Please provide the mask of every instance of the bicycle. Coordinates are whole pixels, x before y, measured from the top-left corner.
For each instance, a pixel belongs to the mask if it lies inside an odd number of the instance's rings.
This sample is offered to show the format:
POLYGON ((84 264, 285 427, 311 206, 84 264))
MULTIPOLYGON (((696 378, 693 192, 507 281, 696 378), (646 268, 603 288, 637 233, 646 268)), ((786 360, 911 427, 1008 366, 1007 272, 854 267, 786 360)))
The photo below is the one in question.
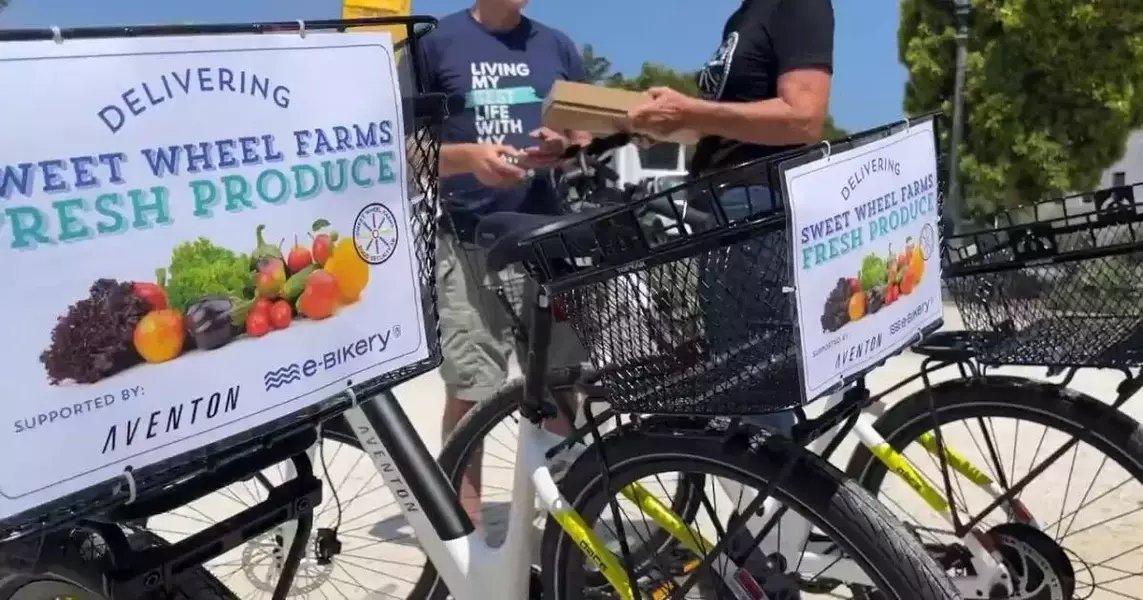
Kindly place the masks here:
MULTIPOLYGON (((631 597, 638 586, 618 557, 587 528, 583 517, 564 501, 546 465, 540 424, 554 415, 546 399, 543 375, 546 327, 552 323, 548 291, 540 289, 531 303, 538 326, 533 327, 528 375, 520 409, 527 418, 522 424, 508 537, 500 549, 491 549, 476 533, 457 496, 399 404, 381 393, 396 383, 433 368, 440 358, 432 356, 384 377, 362 382, 348 381, 341 392, 307 410, 202 451, 128 472, 121 480, 45 506, 28 520, 6 522, 4 535, 23 535, 18 545, 6 546, 5 559, 24 558, 31 568, 14 571, 3 582, 19 581, 11 596, 43 592, 43 583, 67 590, 66 596, 138 599, 176 593, 189 598, 233 598, 200 565, 262 533, 291 522, 293 531, 273 596, 277 600, 287 597, 309 540, 314 508, 322 494, 309 453, 317 440, 319 424, 340 414, 369 454, 434 565, 458 598, 523 598, 529 593, 531 570, 524 547, 535 494, 542 499, 550 516, 547 533, 586 549, 621 596, 631 597), (265 501, 172 545, 132 525, 252 477, 286 459, 293 463, 297 475, 271 490, 265 501), (72 569, 64 556, 82 556, 82 569, 72 569)), ((657 423, 675 436, 690 438, 695 445, 683 463, 720 466, 794 503, 827 532, 840 532, 839 547, 858 556, 881 592, 904 599, 939 600, 956 596, 936 566, 887 514, 854 485, 842 482, 839 472, 794 446, 778 441, 725 449, 723 442, 754 439, 759 431, 742 427, 696 430, 690 420, 685 424, 657 423), (822 483, 840 486, 823 495, 822 483)), ((431 330, 433 302, 433 245, 436 210, 436 162, 445 98, 422 96, 410 99, 413 119, 409 144, 412 186, 421 187, 422 200, 410 202, 415 215, 412 237, 420 267, 421 303, 431 330)), ((163 35, 340 29, 361 25, 406 25, 411 45, 434 20, 421 17, 234 26, 177 26, 130 29, 131 35, 163 35)), ((505 214, 507 228, 488 242, 501 267, 511 262, 531 262, 531 257, 515 253, 522 236, 581 219, 584 215, 536 220, 505 214)), ((566 572, 569 557, 559 544, 549 572, 566 572)), ((15 39, 51 39, 58 31, 24 32, 15 39)), ((735 585, 765 585, 740 568, 735 585)), ((583 592, 552 587, 556 600, 583 592)), ((104 29, 79 33, 93 38, 115 34, 104 29)), ((563 259, 538 262, 557 269, 563 259)))
MULTIPOLYGON (((948 286, 964 319, 967 331, 942 333, 920 344, 915 351, 925 357, 919 377, 925 378, 925 389, 880 414, 874 425, 897 451, 916 439, 925 452, 938 456, 956 532, 977 528, 992 511, 1003 512, 1011 523, 997 527, 999 534, 1059 575, 1062 596, 1099 594, 1126 597, 1138 575, 1107 564, 1138 549, 1130 534, 1106 537, 1078 551, 1063 545, 1081 532, 1113 527, 1112 522, 1134 513, 1134 502, 1122 509, 1115 501, 1125 483, 1143 480, 1143 455, 1138 446, 1139 423, 1119 409, 1143 387, 1140 377, 1141 316, 1133 297, 1143 277, 1143 244, 1138 236, 1140 183, 1042 201, 1024 210, 1000 214, 992 226, 959 234, 948 247, 948 286), (1073 470, 1081 443, 1094 447, 1104 459, 1087 465, 1093 476, 1077 507, 1046 516, 1026 509, 1020 499, 1029 497, 1031 482, 1070 453, 1073 470), (1041 424, 1063 434, 1054 451, 1041 440, 1024 452, 1031 455, 1024 477, 1011 477, 1004 472, 1017 466, 1017 441, 1013 435, 1011 450, 1001 445, 989 417, 1016 419, 1016 435, 1020 423, 1041 424), (968 439, 985 458, 984 468, 973 466, 947 450, 942 458, 927 429, 963 419, 976 421, 978 432, 968 430, 968 439), (1070 388, 1080 371, 1105 368, 1124 374, 1108 403, 1070 388), (968 491, 979 490, 983 508, 958 519, 948 472, 969 482, 968 491), (989 369, 1012 365, 1047 368, 1047 379, 1062 375, 1059 382, 988 373, 989 369), (1106 500, 1096 525, 1084 526, 1076 522, 1081 508, 1106 500), (1123 482, 1096 490, 1095 478, 1109 466, 1124 471, 1123 482), (932 386, 928 374, 947 366, 958 366, 962 378, 932 386)), ((884 484, 885 468, 860 448, 852 457, 847 471, 873 493, 884 484)), ((1059 484, 1066 493, 1073 485, 1072 475, 1059 484)), ((1131 532, 1131 523, 1114 526, 1118 531, 1131 532)), ((1052 495, 1056 490, 1041 488, 1034 493, 1052 495)))
MULTIPOLYGON (((888 471, 894 471, 922 503, 952 527, 957 543, 929 544, 929 549, 949 571, 973 572, 953 577, 959 589, 967 595, 1019 593, 1034 578, 1024 570, 1011 579, 1013 564, 1031 555, 1042 559, 1064 590, 1075 590, 1075 573, 1060 544, 1035 528, 1036 522, 1017 494, 1061 457, 1084 431, 1103 431, 1097 449, 1141 480, 1143 457, 1131 440, 1139 425, 1116 409, 1139 389, 1138 378, 1129 380, 1112 407, 1064 389, 1074 373, 1056 387, 1022 378, 987 376, 971 362, 976 353, 955 334, 939 333, 914 346, 914 351, 928 357, 917 375, 899 383, 863 404, 868 410, 852 423, 861 445, 850 458, 847 472, 873 493, 879 492, 888 471), (999 464, 992 462, 981 469, 950 446, 941 451, 936 432, 956 414, 979 419, 1006 415, 1021 421, 1041 423, 1073 437, 1019 481, 1007 481, 999 464), (915 441, 931 456, 941 456, 941 463, 983 491, 991 505, 964 521, 959 514, 956 496, 948 476, 925 479, 902 454, 906 446, 915 441), (887 411, 879 400, 919 379, 924 379, 925 389, 908 397, 887 411), (958 365, 965 380, 933 386, 928 377, 933 371, 958 365), (984 516, 998 507, 1023 528, 1000 524, 985 531, 979 528, 984 516), (1011 402, 976 401, 983 397, 1010 398, 1011 402), (1079 422, 1053 417, 1057 414, 1078 416, 1079 422), (1045 411, 1043 406, 1056 406, 1058 411, 1045 411), (936 410, 928 397, 935 394, 936 410)), ((441 454, 442 467, 457 474, 465 463, 469 452, 490 429, 513 413, 512 398, 521 390, 513 387, 476 408, 441 454)), ((810 447, 827 458, 846 432, 837 428, 813 442, 810 447)), ((683 500, 693 495, 682 488, 670 504, 686 523, 694 515, 683 500)), ((593 188, 605 187, 607 177, 588 177, 576 197, 590 196, 593 188)), ((563 371, 550 375, 564 387, 574 386, 583 373, 563 371)), ((564 462, 573 442, 555 444, 549 454, 555 461, 564 462)), ((417 589, 433 589, 431 566, 426 566, 417 589)), ((710 217, 704 216, 686 226, 688 230, 704 228, 710 217)), ((671 193, 658 197, 661 214, 671 193)), ((576 419, 582 428, 585 420, 581 410, 576 419)), ((685 202, 673 202, 684 211, 685 202)), ((579 159, 592 159, 591 151, 579 159)))
MULTIPOLYGON (((528 246, 528 224, 551 237, 568 228, 586 231, 586 237, 616 228, 631 227, 631 215, 652 211, 676 224, 679 230, 688 232, 711 229, 701 211, 685 207, 681 211, 690 215, 690 219, 681 219, 680 207, 664 196, 654 196, 640 199, 628 194, 618 203, 622 207, 611 209, 609 221, 605 210, 605 216, 572 216, 554 219, 546 217, 519 215, 492 215, 486 219, 492 229, 505 232, 500 237, 501 241, 489 248, 489 266, 490 270, 517 259, 513 253, 525 253, 529 250, 516 250, 518 246, 528 246)), ((515 399, 528 394, 526 377, 524 382, 509 387, 492 399, 480 404, 462 423, 441 454, 442 466, 453 474, 455 484, 460 474, 464 456, 478 445, 487 429, 512 413, 515 399)), ((673 509, 688 502, 680 501, 693 496, 681 491, 670 508, 660 503, 650 502, 654 512, 662 517, 661 531, 670 533, 672 537, 686 539, 686 534, 680 533, 679 524, 689 521, 685 514, 681 516, 673 509)), ((591 381, 593 374, 577 369, 567 369, 548 374, 559 387, 574 387, 591 381)), ((610 145, 627 143, 625 136, 615 136, 610 139, 598 139, 590 145, 587 152, 578 156, 580 162, 607 151, 610 145)), ((425 582, 433 576, 432 565, 427 565, 418 587, 426 596, 441 597, 446 593, 442 586, 425 582)), ((608 179, 607 169, 592 164, 590 169, 584 166, 579 171, 590 174, 586 177, 590 187, 608 179)), ((551 240, 551 245, 561 244, 570 249, 598 248, 585 238, 551 240)), ((548 457, 560 460, 554 455, 577 444, 581 434, 564 441, 548 452, 548 457)), ((637 485, 623 491, 623 495, 631 499, 651 500, 650 494, 641 494, 637 485)), ((579 421, 582 433, 606 417, 584 419, 581 412, 579 421)), ((586 452, 576 460, 566 476, 570 480, 576 479, 577 466, 588 460, 586 452)), ((507 302, 503 302, 516 323, 515 331, 519 332, 526 329, 520 317, 516 315, 507 302)), ((625 242, 609 237, 597 243, 612 243, 621 248, 625 242)), ((633 285, 634 295, 646 292, 646 286, 633 285)), ((522 337, 531 342, 530 347, 534 348, 535 334, 530 333, 522 337)), ((538 253, 543 252, 536 243, 530 250, 538 253)), ((534 306, 527 315, 535 320, 534 306)), ((581 192, 576 196, 581 199, 591 195, 581 192)), ((822 564, 834 561, 837 557, 828 557, 822 564)), ((600 578, 607 579, 609 575, 604 569, 600 578)), ((561 305, 560 310, 570 312, 566 305, 561 305)), ((637 298, 631 298, 633 304, 640 304, 637 298)), ((631 431, 623 426, 616 431, 631 431)), ((541 567, 542 574, 550 571, 545 567, 541 567)), ((541 322, 550 318, 546 315, 541 318, 541 322)), ((613 199, 616 193, 612 192, 608 195, 613 199)), ((598 473, 600 466, 591 470, 598 473)), ((867 577, 863 583, 870 585, 867 577)), ((606 201, 597 203, 614 204, 606 201)), ((697 547, 704 546, 700 541, 697 547)))

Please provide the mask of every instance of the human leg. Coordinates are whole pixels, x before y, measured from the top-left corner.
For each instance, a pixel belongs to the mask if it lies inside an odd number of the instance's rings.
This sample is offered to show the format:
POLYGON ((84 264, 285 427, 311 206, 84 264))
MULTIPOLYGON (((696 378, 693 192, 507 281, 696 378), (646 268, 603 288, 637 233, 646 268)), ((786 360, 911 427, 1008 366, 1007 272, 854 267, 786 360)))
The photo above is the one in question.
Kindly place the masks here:
MULTIPOLYGON (((443 234, 438 241, 438 299, 443 357, 441 373, 446 389, 445 407, 442 416, 442 440, 447 439, 460 420, 480 401, 494 394, 505 383, 512 346, 505 316, 490 286, 492 282, 484 271, 483 252, 460 242, 450 234, 443 234)), ((476 448, 461 478, 459 492, 462 505, 475 524, 480 525, 482 449, 476 448)))

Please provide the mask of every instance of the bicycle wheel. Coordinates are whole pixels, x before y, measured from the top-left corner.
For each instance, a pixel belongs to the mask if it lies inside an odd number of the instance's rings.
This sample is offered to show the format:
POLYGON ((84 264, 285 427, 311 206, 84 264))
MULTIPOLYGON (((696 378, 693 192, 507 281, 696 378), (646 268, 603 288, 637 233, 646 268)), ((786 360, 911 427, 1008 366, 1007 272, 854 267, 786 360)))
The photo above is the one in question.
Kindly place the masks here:
MULTIPOLYGON (((343 419, 337 418, 323 425, 320 443, 312 452, 313 471, 323 482, 322 502, 314 509, 314 528, 288 597, 357 600, 384 597, 405 598, 412 588, 424 558, 412 529, 404 519, 370 457, 363 450, 343 419)), ((176 510, 151 518, 147 526, 173 543, 265 500, 269 489, 293 477, 289 462, 281 463, 176 510)), ((290 536, 274 529, 208 562, 205 566, 244 599, 268 599, 273 595, 290 536)))
MULTIPOLYGON (((835 546, 832 566, 847 557, 864 571, 872 585, 847 585, 856 598, 869 598, 872 593, 900 600, 945 600, 959 597, 947 577, 891 515, 837 469, 782 436, 770 436, 763 442, 729 443, 726 431, 710 422, 681 418, 653 419, 610 433, 601 443, 607 459, 606 474, 591 451, 577 459, 561 483, 561 493, 590 526, 609 526, 600 519, 617 490, 662 472, 702 472, 711 483, 717 478, 730 480, 760 491, 788 464, 792 471, 773 491, 773 497, 829 537, 835 546), (609 479, 610 490, 604 488, 604 476, 609 479)), ((616 597, 611 589, 590 586, 582 549, 550 518, 544 533, 542 570, 546 597, 555 600, 616 597)), ((801 572, 803 556, 750 556, 738 564, 763 588, 749 597, 796 598, 802 593, 836 593, 841 584, 820 582, 801 572), (791 567, 762 573, 763 567, 791 567)), ((703 490, 704 519, 691 522, 706 537, 710 531, 724 536, 725 527, 717 524, 740 508, 742 502, 726 501, 723 509, 718 509, 719 493, 703 490)), ((664 598, 678 573, 667 567, 636 572, 642 597, 664 598)), ((720 583, 695 586, 688 597, 736 598, 720 583)), ((749 537, 734 553, 760 554, 749 547, 749 537)), ((708 583, 712 574, 701 574, 708 583)))
MULTIPOLYGON (((898 402, 875 422, 880 435, 938 489, 948 495, 938 458, 916 441, 939 425, 945 445, 989 477, 1000 490, 1008 490, 1078 435, 1080 441, 1032 481, 1019 495, 1020 507, 1034 518, 1030 522, 1005 503, 986 515, 979 529, 991 532, 1014 579, 1015 597, 1034 599, 1143 598, 1143 572, 1136 557, 1143 546, 1143 517, 1138 504, 1143 495, 1143 435, 1137 422, 1121 412, 1073 390, 1022 378, 991 376, 981 380, 955 380, 933 386, 931 397, 923 390, 898 402)), ((957 558, 965 555, 950 526, 894 477, 886 477, 886 467, 865 448, 859 446, 852 456, 846 472, 891 507, 896 506, 909 527, 952 569, 964 568, 957 558)), ((953 506, 964 522, 985 509, 995 499, 957 469, 950 469, 953 506)))
MULTIPOLYGON (((511 476, 515 462, 516 437, 519 423, 518 409, 523 392, 523 379, 516 379, 487 400, 479 403, 460 421, 442 449, 438 462, 456 489, 460 490, 462 475, 478 452, 483 456, 483 468, 502 475, 481 475, 485 482, 481 500, 481 520, 490 545, 495 547, 503 540, 511 495, 511 476)), ((448 597, 448 590, 439 579, 433 565, 427 561, 412 593, 407 597, 411 600, 442 600, 448 597)), ((673 510, 684 517, 692 517, 699 509, 694 490, 703 488, 701 478, 690 478, 682 481, 670 503, 673 510)), ((665 532, 659 531, 649 536, 648 544, 640 550, 645 555, 653 556, 675 542, 665 532)), ((567 370, 550 373, 548 383, 551 389, 559 391, 570 389, 574 381, 567 380, 567 370)), ((565 465, 552 465, 553 474, 558 480, 565 465)), ((543 526, 543 516, 539 514, 535 523, 538 536, 543 526)))
MULTIPOLYGON (((85 529, 74 529, 64 538, 45 545, 34 573, 20 568, 21 563, 30 560, 29 556, 4 557, 0 572, 0 600, 106 600, 103 590, 103 575, 114 567, 107 545, 99 534, 85 529)), ((191 567, 180 574, 170 595, 160 590, 138 600, 237 600, 237 597, 203 567, 191 567)), ((127 527, 124 532, 131 549, 139 551, 166 544, 163 540, 147 530, 127 527)))

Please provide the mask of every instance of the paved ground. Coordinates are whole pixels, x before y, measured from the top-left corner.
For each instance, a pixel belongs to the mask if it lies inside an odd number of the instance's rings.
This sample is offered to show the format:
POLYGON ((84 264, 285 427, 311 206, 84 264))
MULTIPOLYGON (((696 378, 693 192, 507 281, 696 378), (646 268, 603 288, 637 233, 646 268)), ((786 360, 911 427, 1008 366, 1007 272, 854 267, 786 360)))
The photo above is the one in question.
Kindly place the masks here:
MULTIPOLYGON (((1063 460, 1024 495, 1034 513, 1040 505, 1050 506, 1041 518, 1047 523, 1057 523, 1053 537, 1064 537, 1066 549, 1084 562, 1075 561, 1078 580, 1109 582, 1094 591, 1089 587, 1077 590, 1077 597, 1110 598, 1135 597, 1143 579, 1130 576, 1141 571, 1143 533, 1143 490, 1089 448, 1063 460), (1069 514, 1084 506, 1074 518, 1069 514)), ((328 480, 336 483, 341 507, 340 518, 329 490, 317 519, 319 527, 332 527, 340 521, 339 536, 345 548, 332 565, 319 565, 307 559, 299 580, 297 597, 362 599, 367 598, 404 598, 419 573, 422 556, 375 471, 370 470, 360 454, 338 444, 325 445, 328 480)), ((211 566, 241 597, 270 598, 266 574, 271 567, 276 545, 265 539, 224 557, 211 566)), ((439 448, 439 420, 444 388, 437 374, 429 374, 398 388, 397 396, 434 454, 439 448)), ((256 485, 231 488, 225 497, 215 496, 156 521, 155 526, 176 538, 234 512, 236 506, 253 502, 260 495, 256 485)), ((1001 450, 1024 473, 1035 456, 1044 456, 1061 443, 1063 438, 1021 432, 1013 423, 994 423, 994 435, 1012 446, 1001 450)), ((921 358, 906 353, 870 375, 868 384, 875 392, 917 372, 921 358)), ((1106 372, 1090 372, 1079 375, 1072 386, 1097 398, 1112 399, 1120 376, 1106 372)), ((500 492, 498 503, 506 499, 511 464, 485 460, 486 496, 500 492)), ((968 431, 948 431, 951 445, 968 453, 977 465, 984 465, 983 454, 972 451, 981 441, 968 431)), ((932 514, 914 500, 899 502, 912 515, 932 514)), ((1042 378, 1043 369, 1005 369, 1010 373, 1042 378)), ((906 498, 899 486, 886 489, 890 501, 906 498)), ((1143 419, 1143 411, 1137 403, 1129 403, 1125 411, 1143 419)), ((496 452, 491 442, 485 451, 490 455, 510 456, 510 446, 496 452)), ((842 467, 852 445, 852 439, 838 451, 842 467)), ((960 328, 954 311, 949 311, 949 328, 960 328)), ((918 383, 895 394, 893 400, 921 387, 918 383)), ((939 519, 917 519, 926 525, 941 526, 939 519)), ((955 375, 946 370, 939 379, 955 375)), ((510 441, 512 432, 502 432, 510 441)))

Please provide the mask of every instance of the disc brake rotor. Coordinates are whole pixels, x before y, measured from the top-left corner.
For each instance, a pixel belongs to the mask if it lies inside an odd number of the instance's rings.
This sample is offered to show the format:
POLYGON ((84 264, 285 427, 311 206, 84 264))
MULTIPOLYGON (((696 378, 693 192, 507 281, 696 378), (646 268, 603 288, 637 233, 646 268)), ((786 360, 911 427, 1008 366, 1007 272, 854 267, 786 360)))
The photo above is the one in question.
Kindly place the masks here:
POLYGON ((1075 589, 1075 572, 1072 564, 1063 548, 1046 534, 1032 526, 1020 523, 1005 523, 992 528, 987 533, 994 542, 1012 578, 1013 592, 1009 600, 1072 600, 1075 589))

